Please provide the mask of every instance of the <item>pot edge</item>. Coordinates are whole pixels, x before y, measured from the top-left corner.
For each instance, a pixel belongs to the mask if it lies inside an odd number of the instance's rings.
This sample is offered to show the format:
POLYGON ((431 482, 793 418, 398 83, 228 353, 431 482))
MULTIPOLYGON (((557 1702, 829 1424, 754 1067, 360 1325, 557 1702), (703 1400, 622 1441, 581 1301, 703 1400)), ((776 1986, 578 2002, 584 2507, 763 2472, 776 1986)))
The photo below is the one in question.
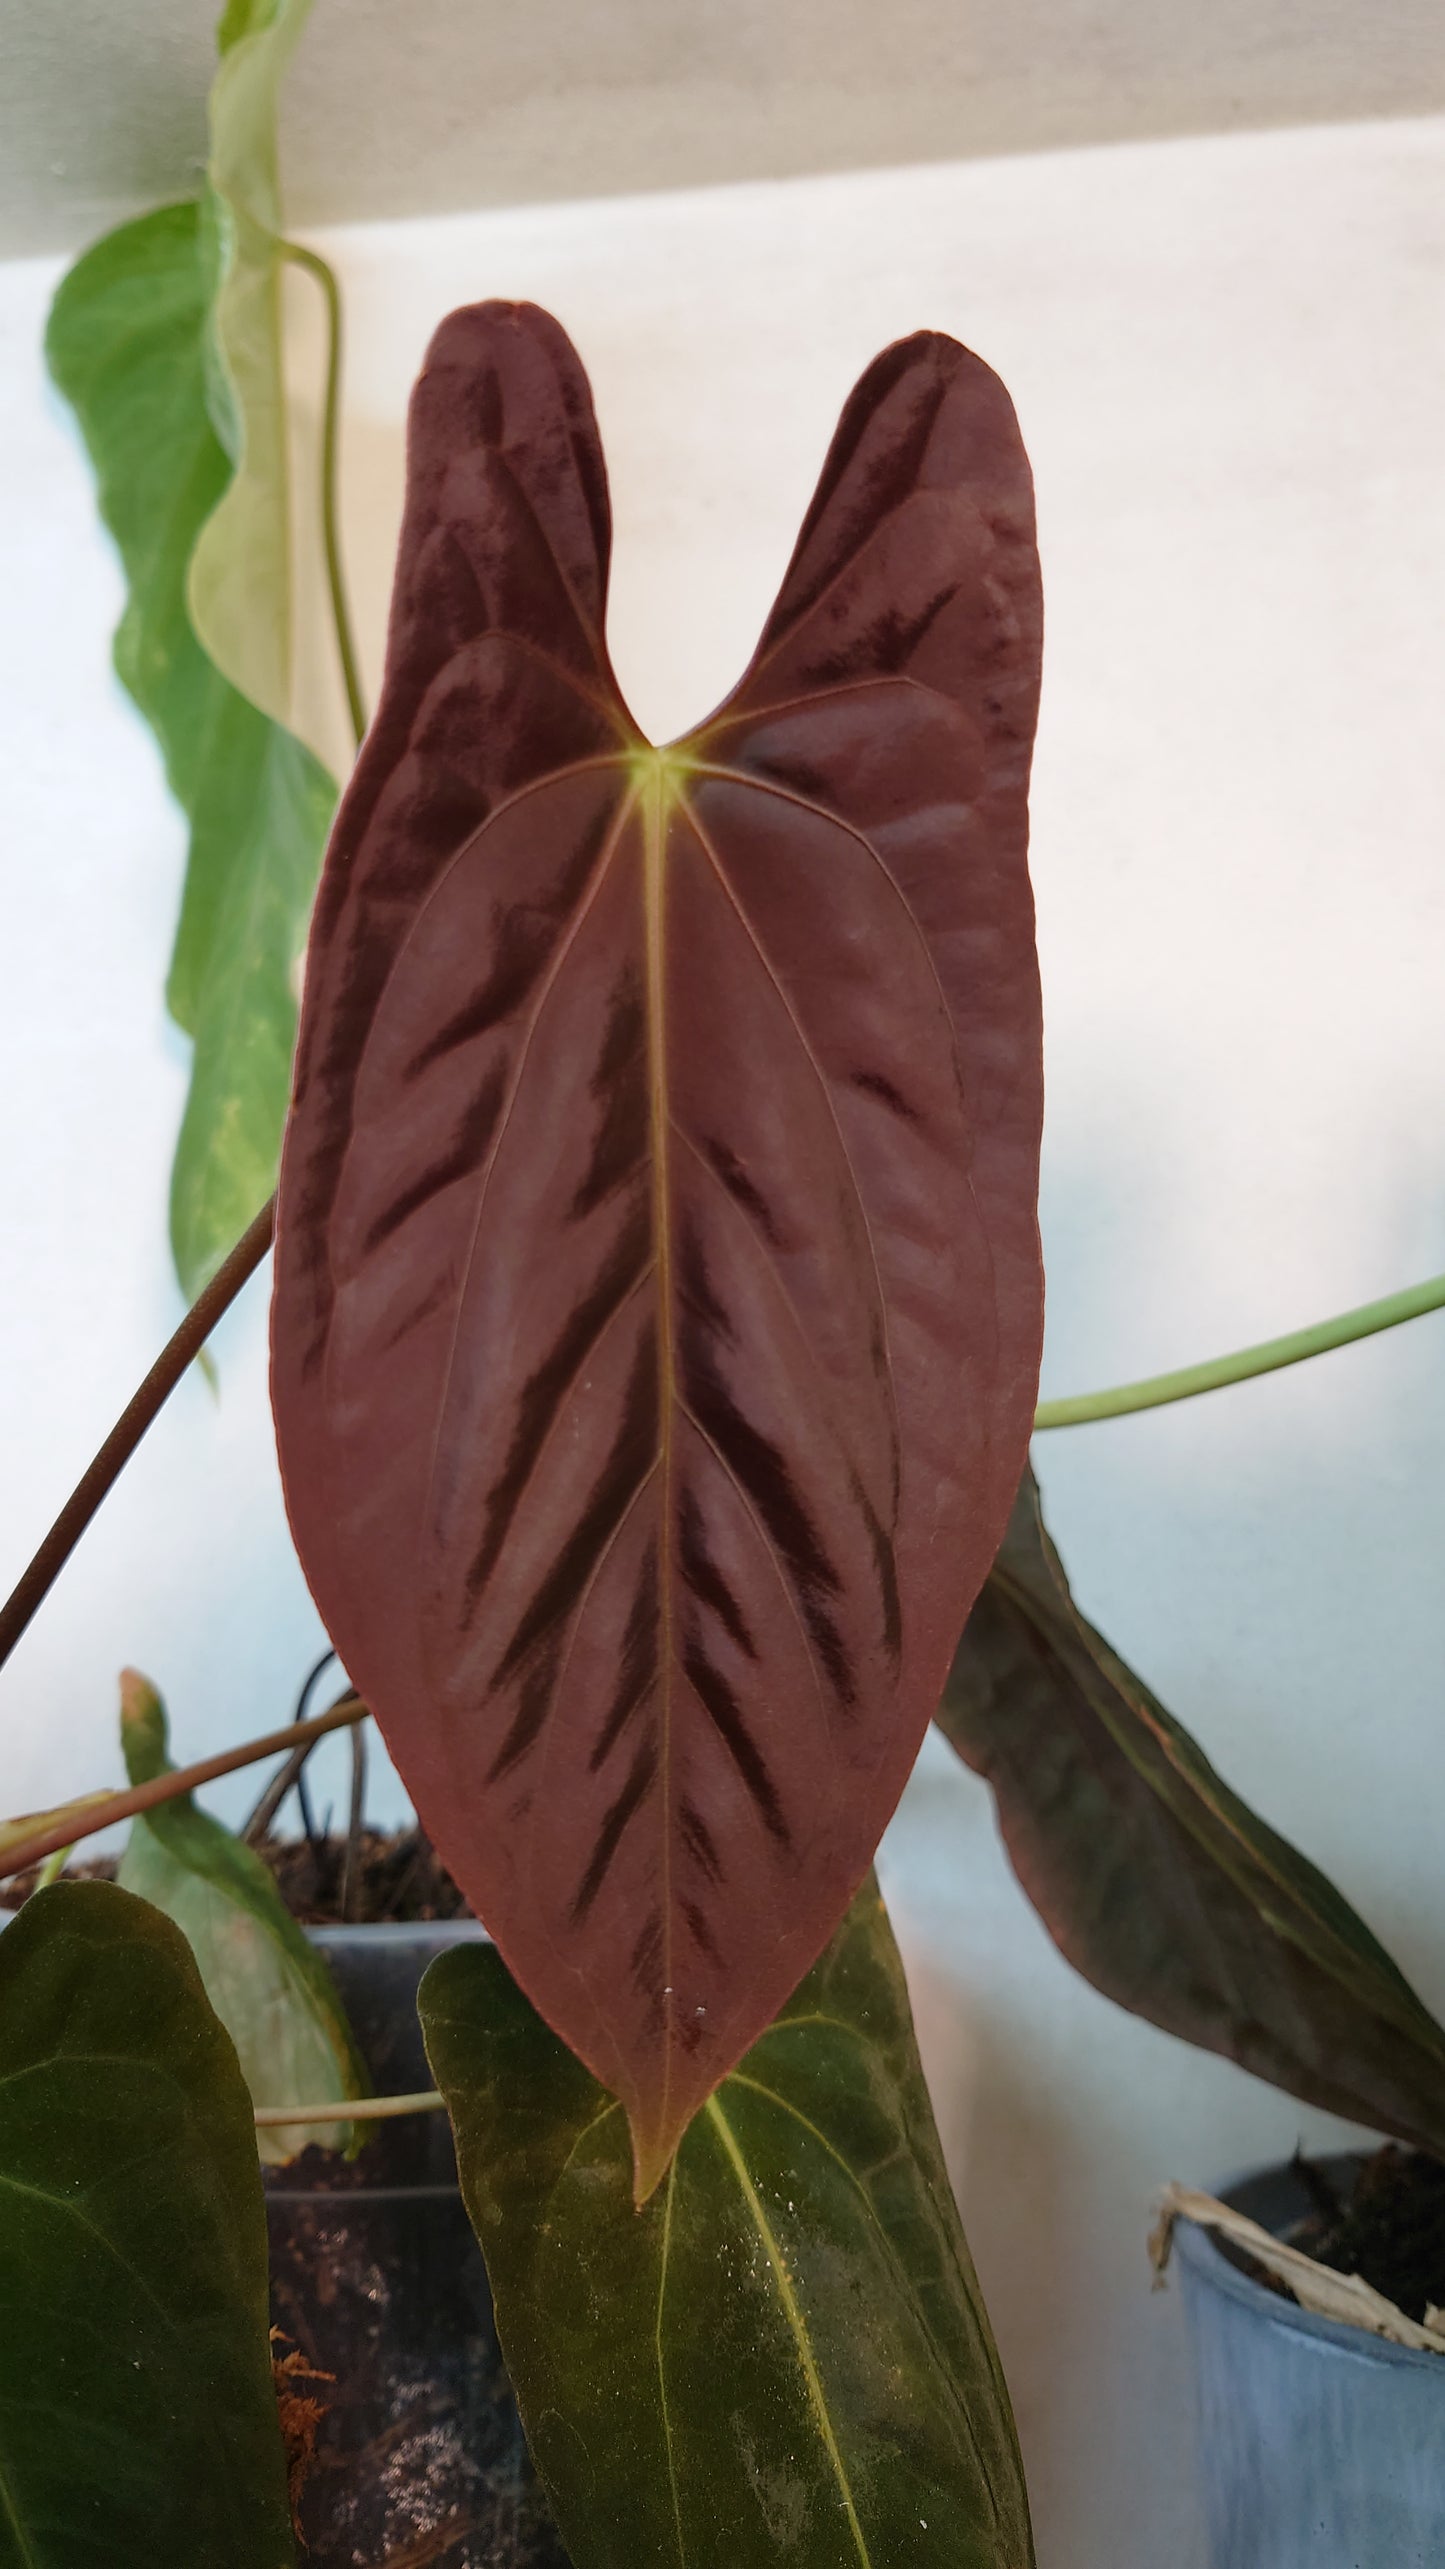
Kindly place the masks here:
MULTIPOLYGON (((1214 2235, 1181 2215, 1174 2226, 1173 2251, 1201 2289, 1221 2291, 1243 2305, 1266 2327, 1320 2341, 1361 2362, 1387 2368, 1425 2369, 1436 2375, 1445 2396, 1445 2358, 1425 2350, 1402 2346, 1357 2326, 1315 2314, 1258 2283, 1228 2257, 1214 2235)), ((1248 2197, 1268 2181, 1288 2178, 1290 2161, 1243 2170, 1212 2190, 1217 2198, 1272 2227, 1248 2197)), ((1363 2152, 1331 2152, 1323 2164, 1357 2163, 1363 2152)))

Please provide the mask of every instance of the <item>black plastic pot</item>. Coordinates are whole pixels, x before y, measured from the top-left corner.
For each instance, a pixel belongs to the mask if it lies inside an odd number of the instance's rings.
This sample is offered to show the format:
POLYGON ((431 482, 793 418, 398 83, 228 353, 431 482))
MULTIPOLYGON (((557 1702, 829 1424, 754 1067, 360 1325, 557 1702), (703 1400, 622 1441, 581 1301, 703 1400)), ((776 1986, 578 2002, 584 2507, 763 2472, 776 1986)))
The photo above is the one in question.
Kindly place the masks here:
MULTIPOLYGON (((379 2124, 357 2161, 318 2148, 266 2176, 274 2322, 333 2384, 297 2384, 328 2404, 300 2508, 309 2569, 567 2569, 566 2556, 534 2478, 499 2351, 485 2269, 460 2197, 447 2117, 431 2113, 379 2124)), ((472 1924, 319 1929, 312 1932, 331 1965, 377 2093, 418 2091, 431 2085, 414 2001, 421 1974, 437 1951, 483 1932, 472 1924)))

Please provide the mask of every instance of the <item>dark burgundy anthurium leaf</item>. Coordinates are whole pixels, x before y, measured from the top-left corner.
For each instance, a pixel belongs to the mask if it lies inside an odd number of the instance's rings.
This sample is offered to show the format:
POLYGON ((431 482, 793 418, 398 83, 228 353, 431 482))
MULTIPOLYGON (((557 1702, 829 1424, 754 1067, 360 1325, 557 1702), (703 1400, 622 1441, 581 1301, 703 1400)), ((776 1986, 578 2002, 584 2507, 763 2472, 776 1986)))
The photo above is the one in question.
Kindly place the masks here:
POLYGON ((968 1621, 939 1711, 940 1727, 994 1791, 1004 1840, 1020 1881, 1064 1955, 1102 1993, 1170 2033, 1223 2055, 1295 2096, 1445 2156, 1445 2035, 1371 1931, 1324 1875, 1230 1790, 1189 1735, 1075 1606, 1027 1473, 997 1562, 968 1621))
POLYGON ((491 304, 453 314, 435 339, 416 392, 384 699, 332 839, 313 935, 278 1227, 273 1383, 287 1499, 302 1559, 334 1641, 385 1732, 426 1826, 538 2010, 628 2108, 640 2195, 656 2183, 689 2119, 815 1960, 858 1885, 905 1778, 1018 1485, 1034 1397, 1042 1299, 1035 1212, 1041 1046, 1024 838, 1041 624, 1029 476, 1008 397, 977 358, 931 334, 886 351, 852 395, 757 658, 719 714, 665 752, 644 743, 619 694, 602 638, 610 516, 586 377, 559 326, 535 309, 491 304))

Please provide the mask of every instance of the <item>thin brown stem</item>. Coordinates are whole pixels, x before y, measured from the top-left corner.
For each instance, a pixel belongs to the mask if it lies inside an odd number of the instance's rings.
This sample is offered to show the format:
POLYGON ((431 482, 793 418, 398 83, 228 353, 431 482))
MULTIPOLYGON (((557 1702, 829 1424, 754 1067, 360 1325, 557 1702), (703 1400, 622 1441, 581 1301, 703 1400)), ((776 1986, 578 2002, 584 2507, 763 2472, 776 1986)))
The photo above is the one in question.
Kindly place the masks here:
POLYGON ((102 1503, 169 1396, 202 1349, 215 1326, 266 1255, 274 1234, 275 1199, 273 1195, 196 1301, 141 1384, 65 1504, 0 1613, 0 1668, 5 1664, 102 1503))
POLYGON ((10 1845, 0 1857, 0 1880, 28 1870, 57 1849, 73 1845, 118 1822, 164 1803, 209 1782, 332 1731, 364 1721, 368 1708, 353 1694, 304 1725, 289 1725, 233 1748, 109 1796, 72 1805, 69 1817, 61 1815, 29 1837, 10 1845))

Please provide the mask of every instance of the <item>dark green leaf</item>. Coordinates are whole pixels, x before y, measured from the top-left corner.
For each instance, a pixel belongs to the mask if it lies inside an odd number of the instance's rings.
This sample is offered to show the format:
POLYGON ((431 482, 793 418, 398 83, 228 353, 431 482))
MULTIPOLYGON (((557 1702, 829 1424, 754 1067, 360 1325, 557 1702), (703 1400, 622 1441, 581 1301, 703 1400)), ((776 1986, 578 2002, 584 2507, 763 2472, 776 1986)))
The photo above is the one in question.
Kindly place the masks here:
MULTIPOLYGON (((367 2093, 369 2084, 328 1966, 285 1907, 262 1859, 185 1794, 135 1819, 119 1872, 120 1883, 172 1917, 192 1946, 209 2000, 233 2038, 255 2107, 332 2102, 367 2093)), ((171 1770, 164 1709, 154 1688, 134 1670, 122 1673, 122 1740, 130 1783, 140 1784, 171 1770)), ((310 2143, 355 2150, 360 2137, 351 2125, 264 2127, 256 2135, 262 2161, 284 2165, 310 2143)))
POLYGON ((1439 2153, 1445 2152, 1445 2035, 1357 1914, 1316 1867, 1258 1817, 1225 1785, 1187 1733, 1075 1608, 1027 1474, 998 1561, 969 1619, 937 1719, 961 1756, 991 1783, 1012 1866, 1061 1951, 1097 1989, 1155 2025, 1224 2056, 1296 2096, 1439 2153))
POLYGON ((293 2561, 285 2466, 269 2360, 265 2217, 248 2098, 231 2043, 207 2004, 189 1948, 171 1923, 114 1885, 77 1882, 37 1893, 0 1936, 0 2470, 0 2569, 280 2569, 293 2561))
POLYGON ((1023 2480, 1006 2390, 949 2186, 916 2053, 903 1975, 881 1900, 869 1881, 824 1956, 781 2015, 697 2115, 661 2188, 635 2213, 625 2115, 532 2011, 492 1948, 460 1947, 432 1964, 420 1996, 429 2055, 453 2115, 465 2196, 489 2265, 504 2349, 539 2470, 579 2569, 861 2569, 1023 2569, 1033 2558, 1023 2480))
POLYGON ((85 254, 60 285, 50 320, 46 350, 53 377, 75 410, 97 474, 101 511, 120 550, 130 594, 115 643, 117 671, 160 741, 169 783, 190 824, 186 885, 168 989, 170 1011, 195 1044, 191 1084, 173 1175, 171 1223, 178 1274, 189 1298, 201 1289, 273 1188, 295 1031, 295 978, 335 787, 309 751, 224 679, 197 639, 186 608, 187 573, 197 536, 231 481, 231 463, 214 430, 206 402, 212 261, 196 205, 166 207, 112 233, 85 254))

